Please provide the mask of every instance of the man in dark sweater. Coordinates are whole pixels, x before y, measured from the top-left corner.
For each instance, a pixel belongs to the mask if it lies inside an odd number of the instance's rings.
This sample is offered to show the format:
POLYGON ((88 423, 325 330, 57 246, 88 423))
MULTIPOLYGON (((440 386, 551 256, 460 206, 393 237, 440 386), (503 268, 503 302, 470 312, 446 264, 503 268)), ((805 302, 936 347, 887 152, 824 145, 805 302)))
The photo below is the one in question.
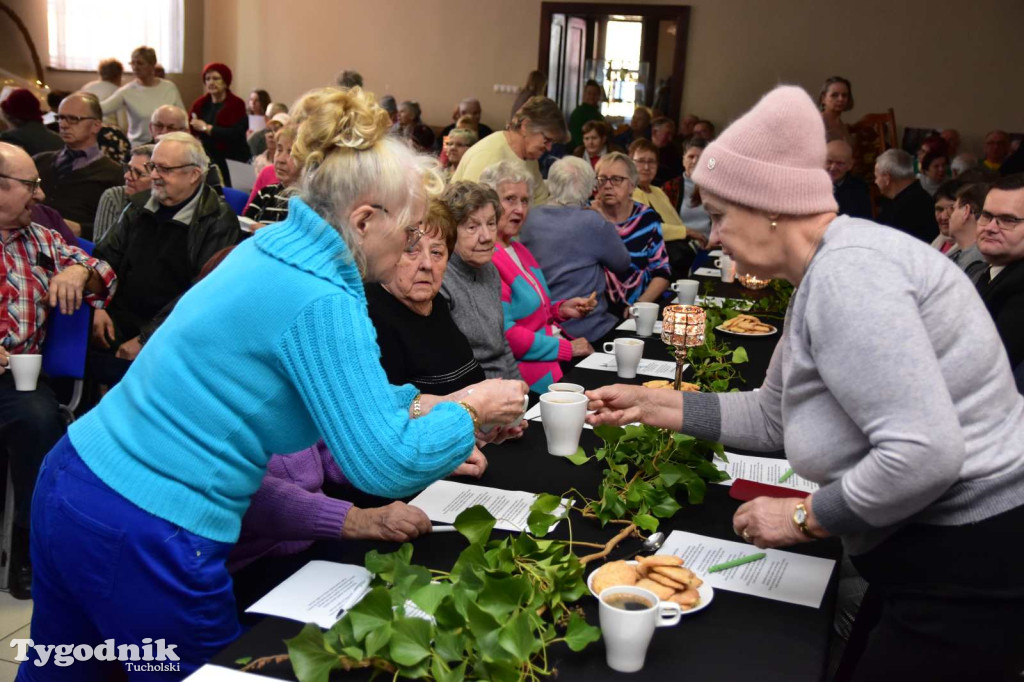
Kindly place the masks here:
POLYGON ((899 229, 929 244, 938 234, 938 226, 935 216, 933 199, 916 178, 913 168, 913 157, 903 150, 890 149, 877 157, 874 170, 875 182, 884 198, 879 213, 878 222, 899 229))
POLYGON ((234 211, 203 181, 210 163, 200 143, 188 133, 176 132, 164 135, 154 149, 149 167, 152 179, 152 190, 133 195, 120 219, 96 249, 118 274, 120 286, 108 308, 94 315, 92 332, 95 351, 90 353, 90 373, 100 383, 116 383, 181 295, 193 284, 207 260, 221 249, 236 244, 242 234, 234 211))
POLYGON ((63 99, 58 110, 59 132, 65 146, 60 151, 38 153, 34 158, 47 199, 46 204, 59 211, 65 220, 80 226, 80 236, 91 241, 93 234, 93 224, 100 197, 107 188, 124 184, 123 171, 120 165, 103 154, 98 144, 97 138, 102 127, 102 110, 98 99, 92 93, 76 92, 63 99))
POLYGON ((836 139, 828 143, 827 147, 826 168, 833 182, 834 195, 838 205, 840 214, 858 218, 873 219, 873 214, 869 189, 866 183, 860 178, 851 174, 853 163, 853 153, 852 148, 846 140, 836 139))
POLYGON ((651 133, 651 140, 658 149, 658 168, 652 184, 660 187, 670 180, 677 178, 682 175, 683 169, 682 161, 683 151, 675 140, 675 125, 673 121, 664 117, 656 119, 652 124, 651 133))
POLYGON ((984 207, 977 220, 978 232, 977 246, 990 266, 988 272, 982 272, 977 285, 980 294, 995 322, 1013 368, 1019 367, 1024 361, 1024 174, 1016 174, 999 179, 991 188, 985 198, 984 207))

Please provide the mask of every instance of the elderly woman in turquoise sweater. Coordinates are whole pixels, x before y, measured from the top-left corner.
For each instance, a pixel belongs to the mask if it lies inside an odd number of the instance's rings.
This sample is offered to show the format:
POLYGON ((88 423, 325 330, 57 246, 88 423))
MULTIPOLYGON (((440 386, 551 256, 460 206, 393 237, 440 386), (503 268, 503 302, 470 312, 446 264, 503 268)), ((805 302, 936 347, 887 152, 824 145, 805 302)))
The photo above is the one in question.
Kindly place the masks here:
MULTIPOLYGON (((394 268, 403 252, 423 236, 419 225, 427 199, 441 190, 437 166, 386 134, 391 120, 368 92, 328 88, 309 93, 293 107, 299 124, 292 152, 304 169, 297 196, 291 199, 287 220, 255 234, 181 300, 173 314, 148 343, 122 382, 70 429, 44 461, 33 506, 32 541, 35 574, 31 661, 49 645, 97 643, 114 638, 116 645, 160 646, 177 672, 161 680, 187 675, 240 633, 226 558, 239 535, 241 520, 266 471, 270 453, 298 451, 323 438, 347 479, 366 492, 393 498, 409 495, 455 470, 472 452, 477 425, 513 423, 521 415, 526 386, 520 381, 489 380, 449 396, 421 396, 412 385, 390 386, 381 366, 373 326, 367 314, 363 281, 375 281, 394 268)), ((109 663, 93 659, 65 667, 27 663, 19 668, 19 680, 104 679, 109 663)))

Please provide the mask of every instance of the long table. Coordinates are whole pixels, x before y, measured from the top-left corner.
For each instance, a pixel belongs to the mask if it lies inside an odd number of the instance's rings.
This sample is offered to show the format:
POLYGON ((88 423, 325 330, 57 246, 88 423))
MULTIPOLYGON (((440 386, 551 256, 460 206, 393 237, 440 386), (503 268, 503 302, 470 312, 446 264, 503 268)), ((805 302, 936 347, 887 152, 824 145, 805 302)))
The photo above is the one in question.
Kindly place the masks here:
MULTIPOLYGON (((816 609, 735 593, 719 588, 709 608, 684 618, 679 626, 657 630, 642 674, 651 678, 718 681, 750 678, 762 681, 797 682, 823 679, 831 638, 838 571, 834 571, 821 607, 816 609)), ((542 424, 533 422, 522 439, 484 448, 490 465, 478 484, 506 489, 559 494, 572 487, 595 492, 602 478, 602 467, 596 462, 577 467, 563 458, 547 455, 542 424)), ((241 611, 313 558, 360 564, 369 550, 394 551, 395 544, 376 542, 319 542, 306 552, 290 557, 264 559, 237 574, 235 594, 241 611)), ((286 654, 284 640, 293 636, 303 627, 298 623, 278 618, 240 614, 247 632, 213 659, 213 663, 236 669, 235 659, 286 654)), ((730 519, 740 503, 729 496, 727 486, 710 485, 703 505, 686 505, 671 519, 661 521, 661 531, 684 530, 704 535, 735 540, 730 519)), ((603 642, 596 642, 577 654, 558 644, 548 651, 560 680, 598 680, 626 678, 606 667, 603 642)), ((423 536, 414 541, 413 562, 446 571, 467 544, 457 532, 423 536)), ((746 338, 738 340, 747 350, 751 361, 739 367, 748 389, 760 385, 779 334, 768 338, 746 338)), ((564 379, 592 388, 615 382, 641 383, 645 378, 619 380, 614 373, 573 368, 564 379)), ((606 542, 617 530, 613 527, 602 528, 573 514, 573 537, 579 541, 606 542)), ((839 560, 841 549, 836 539, 794 546, 787 551, 839 560)), ((376 506, 389 502, 348 489, 327 491, 363 506, 376 506)), ((666 359, 670 357, 660 338, 652 337, 645 340, 645 357, 666 359)), ((290 663, 265 667, 260 673, 276 679, 294 680, 290 663)), ((596 600, 586 595, 581 601, 589 623, 598 623, 596 600)), ((728 296, 751 295, 736 285, 716 285, 715 294, 728 296)), ((640 547, 637 539, 624 541, 609 558, 624 556, 640 547)), ((601 441, 585 428, 580 444, 590 453, 601 441)), ((368 679, 369 674, 336 672, 331 679, 368 679)), ((566 539, 569 531, 563 521, 551 537, 566 539)), ((608 339, 632 334, 614 331, 608 339)), ((755 453, 764 456, 780 456, 784 453, 755 453)))

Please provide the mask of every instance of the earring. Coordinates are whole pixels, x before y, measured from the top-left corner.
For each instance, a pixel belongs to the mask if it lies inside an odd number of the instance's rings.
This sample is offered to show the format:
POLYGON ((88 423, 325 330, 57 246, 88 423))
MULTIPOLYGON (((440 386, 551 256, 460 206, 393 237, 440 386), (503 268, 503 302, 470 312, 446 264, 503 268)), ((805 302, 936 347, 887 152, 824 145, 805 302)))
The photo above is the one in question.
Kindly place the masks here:
POLYGON ((773 219, 770 224, 770 230, 774 232, 777 228, 777 222, 773 219))

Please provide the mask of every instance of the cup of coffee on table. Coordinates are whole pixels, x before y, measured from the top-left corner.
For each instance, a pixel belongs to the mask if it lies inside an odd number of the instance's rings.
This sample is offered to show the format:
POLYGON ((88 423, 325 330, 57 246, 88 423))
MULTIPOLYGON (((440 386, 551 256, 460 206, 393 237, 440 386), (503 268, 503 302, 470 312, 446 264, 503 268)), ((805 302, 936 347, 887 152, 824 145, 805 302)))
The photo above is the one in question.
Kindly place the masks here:
POLYGON ((568 456, 576 454, 586 415, 589 399, 581 393, 558 391, 543 394, 540 398, 540 412, 549 454, 560 456, 568 456))
POLYGON ((641 302, 635 304, 630 307, 630 312, 635 320, 637 335, 643 337, 652 336, 654 325, 658 318, 659 310, 658 304, 647 302, 641 302))
POLYGON ((603 349, 605 353, 615 354, 617 368, 617 376, 621 378, 635 378, 638 365, 643 356, 644 342, 637 339, 623 337, 617 339, 613 342, 605 342, 603 349))
POLYGON ((694 305, 699 287, 699 282, 695 280, 685 279, 679 279, 671 285, 671 289, 678 294, 678 303, 685 305, 694 305))
POLYGON ((583 386, 578 384, 565 382, 557 382, 549 385, 548 390, 550 392, 559 392, 578 393, 582 394, 585 390, 583 386))
POLYGON ((735 278, 735 263, 728 255, 722 255, 721 257, 715 260, 715 265, 720 269, 722 282, 729 283, 733 282, 735 278))
POLYGON ((28 392, 36 390, 38 378, 41 370, 42 355, 38 354, 24 354, 16 355, 12 354, 8 358, 8 370, 12 372, 17 391, 28 392))
POLYGON ((653 592, 633 586, 618 586, 604 589, 599 598, 599 620, 606 651, 607 664, 614 670, 621 672, 635 672, 642 669, 649 644, 657 627, 674 626, 680 622, 681 612, 679 605, 673 602, 661 602, 653 592))

